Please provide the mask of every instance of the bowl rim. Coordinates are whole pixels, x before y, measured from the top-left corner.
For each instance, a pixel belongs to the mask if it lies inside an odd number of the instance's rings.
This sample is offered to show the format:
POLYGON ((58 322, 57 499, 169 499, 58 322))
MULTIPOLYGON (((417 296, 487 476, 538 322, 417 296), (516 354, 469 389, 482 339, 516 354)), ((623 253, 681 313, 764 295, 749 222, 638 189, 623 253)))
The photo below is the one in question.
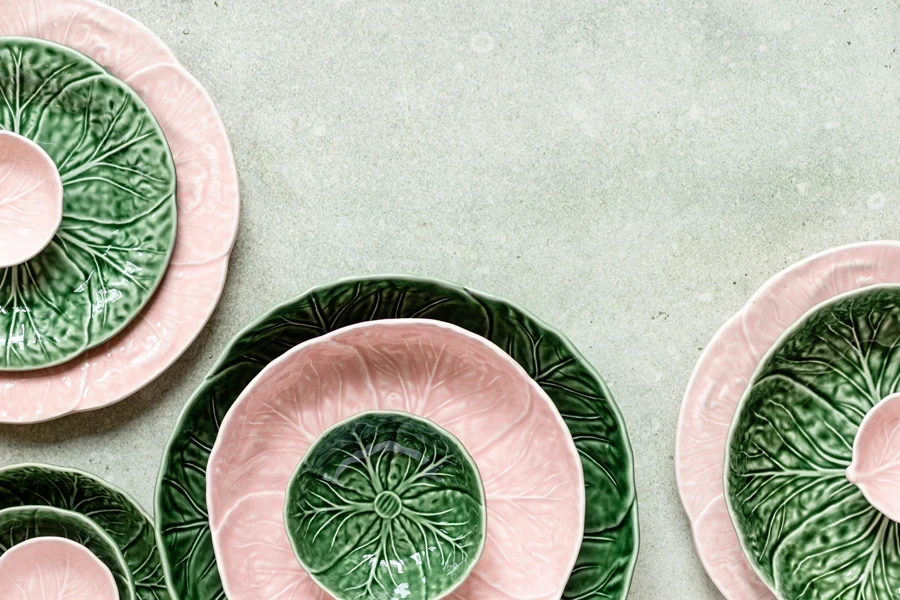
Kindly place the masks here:
POLYGON ((29 538, 11 547, 0 556, 0 564, 13 560, 16 552, 25 550, 31 546, 49 544, 59 544, 80 553, 90 561, 94 567, 98 567, 106 583, 111 590, 115 590, 117 600, 121 600, 118 596, 118 588, 114 574, 107 564, 102 561, 98 556, 87 547, 72 540, 61 536, 39 536, 29 538))

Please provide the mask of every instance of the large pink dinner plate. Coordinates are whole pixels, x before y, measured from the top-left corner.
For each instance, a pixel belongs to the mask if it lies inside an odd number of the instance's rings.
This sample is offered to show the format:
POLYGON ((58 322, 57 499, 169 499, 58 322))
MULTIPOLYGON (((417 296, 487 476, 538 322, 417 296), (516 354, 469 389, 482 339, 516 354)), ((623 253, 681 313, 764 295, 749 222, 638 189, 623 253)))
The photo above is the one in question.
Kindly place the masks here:
POLYGON ((4 600, 118 600, 119 596, 114 578, 109 568, 85 547, 67 539, 52 537, 36 537, 13 546, 0 557, 0 597, 4 600))
POLYGON ((883 241, 854 244, 826 251, 806 259, 777 274, 760 288, 743 308, 718 331, 702 353, 689 382, 681 407, 676 440, 676 478, 681 499, 691 524, 698 555, 711 579, 728 600, 774 600, 775 596, 755 573, 744 555, 728 513, 724 496, 724 460, 727 437, 737 406, 760 360, 787 329, 811 309, 823 302, 842 294, 877 284, 900 283, 900 243, 883 241))
POLYGON ((294 470, 314 440, 330 426, 369 409, 403 411, 430 419, 457 437, 475 460, 483 479, 487 506, 487 539, 483 554, 469 578, 449 598, 460 600, 559 600, 576 560, 583 534, 585 493, 581 463, 568 429, 551 400, 514 360, 490 342, 451 324, 421 319, 399 319, 356 324, 300 344, 267 366, 247 387, 225 417, 208 463, 207 500, 216 561, 229 600, 303 600, 327 598, 294 557, 283 520, 285 492, 294 470))
POLYGON ((88 55, 137 91, 151 110, 166 135, 176 166, 178 214, 176 245, 165 277, 150 302, 128 327, 110 341, 61 366, 22 373, 0 373, 0 423, 30 423, 52 419, 73 412, 97 409, 129 396, 156 378, 184 352, 206 324, 220 298, 238 225, 239 197, 237 173, 227 133, 210 97, 157 36, 135 20, 114 9, 93 0, 0 0, 0 35, 34 37, 60 43, 88 55))

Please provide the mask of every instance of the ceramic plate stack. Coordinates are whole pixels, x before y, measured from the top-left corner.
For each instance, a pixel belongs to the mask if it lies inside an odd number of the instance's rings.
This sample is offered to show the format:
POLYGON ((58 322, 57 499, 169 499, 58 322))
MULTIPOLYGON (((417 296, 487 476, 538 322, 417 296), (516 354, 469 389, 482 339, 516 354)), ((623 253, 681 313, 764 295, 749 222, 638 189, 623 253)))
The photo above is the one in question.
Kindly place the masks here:
MULTIPOLYGON (((198 334, 218 302, 239 217, 237 180, 229 142, 211 100, 157 37, 125 15, 91 0, 37 0, 0 3, 0 423, 32 423, 105 406, 133 393, 166 369, 198 334)), ((27 600, 49 597, 79 600, 162 600, 168 596, 150 517, 123 493, 87 473, 39 465, 24 465, 0 469, 0 589, 4 598, 27 600)))
POLYGON ((810 258, 780 273, 760 289, 745 307, 718 332, 701 357, 686 392, 679 425, 676 460, 679 489, 693 529, 697 551, 712 580, 729 600, 776 598, 781 600, 861 598, 883 600, 896 597, 900 584, 900 494, 900 318, 900 243, 873 242, 839 248, 810 258))
POLYGON ((130 497, 94 476, 78 471, 41 465, 25 464, 0 469, 0 589, 5 600, 38 600, 46 598, 65 598, 69 600, 163 600, 170 597, 166 590, 151 519, 130 497))
POLYGON ((128 16, 92 0, 37 0, 0 3, 0 423, 29 423, 102 407, 132 394, 165 370, 187 347, 207 321, 220 296, 238 221, 237 177, 228 139, 210 98, 158 38, 128 16))
POLYGON ((162 464, 156 503, 157 533, 170 594, 182 600, 351 598, 484 599, 626 598, 637 551, 637 519, 630 447, 620 415, 600 377, 564 337, 509 303, 442 282, 400 277, 347 280, 319 288, 277 308, 237 336, 185 408, 162 464))

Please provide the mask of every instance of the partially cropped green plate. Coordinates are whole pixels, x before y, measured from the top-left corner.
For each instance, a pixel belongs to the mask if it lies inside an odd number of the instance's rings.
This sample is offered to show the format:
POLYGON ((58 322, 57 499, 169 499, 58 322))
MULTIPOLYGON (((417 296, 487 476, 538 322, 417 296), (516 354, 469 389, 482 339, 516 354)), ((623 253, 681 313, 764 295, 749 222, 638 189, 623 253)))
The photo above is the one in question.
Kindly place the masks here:
POLYGON ((120 600, 133 600, 135 596, 134 586, 131 574, 119 548, 112 539, 100 527, 87 517, 76 512, 44 506, 23 506, 0 509, 0 556, 16 545, 38 537, 53 537, 64 538, 83 546, 95 555, 111 572, 115 581, 120 600))
MULTIPOLYGON (((127 495, 92 475, 75 470, 35 464, 25 464, 0 469, 0 509, 23 507, 51 507, 86 517, 114 543, 123 557, 131 578, 136 596, 140 600, 167 600, 170 596, 165 585, 151 518, 127 495)), ((26 534, 18 531, 16 518, 27 524, 32 517, 24 513, 12 513, 0 512, 0 530, 4 537, 2 541, 5 546, 9 545, 9 534, 15 540, 26 534)), ((55 532, 49 535, 81 541, 64 534, 62 526, 57 523, 55 532)), ((45 516, 36 521, 43 527, 52 527, 45 516)), ((128 598, 120 594, 120 600, 128 598)), ((103 560, 100 554, 93 552, 103 560)))
POLYGON ((880 400, 900 389, 900 286, 875 286, 843 295, 815 307, 785 333, 762 360, 738 408, 726 448, 725 498, 745 554, 760 576, 781 600, 887 600, 897 598, 900 588, 900 526, 871 506, 859 489, 847 479, 846 472, 852 461, 854 440, 864 417, 880 400))
MULTIPOLYGON (((52 160, 60 176, 63 197, 62 220, 54 237, 35 258, 0 270, 0 370, 30 370, 59 364, 111 338, 131 321, 151 297, 162 278, 174 246, 176 230, 175 164, 161 128, 138 94, 81 53, 50 42, 29 38, 0 37, 0 129, 33 140, 52 160)), ((27 190, 19 190, 14 198, 27 199, 27 190)))
POLYGON ((483 550, 486 534, 485 495, 477 465, 458 439, 430 421, 404 412, 370 411, 356 415, 327 429, 310 447, 297 468, 288 487, 285 508, 285 526, 297 559, 313 579, 338 600, 392 600, 400 589, 420 600, 437 600, 451 594, 471 572, 483 550), (413 556, 420 557, 381 580, 381 563, 413 556))
POLYGON ((525 369, 553 400, 566 423, 581 454, 586 488, 585 541, 563 598, 585 600, 623 600, 627 595, 638 550, 637 508, 634 489, 632 452, 622 418, 603 380, 586 359, 562 335, 510 303, 454 285, 433 280, 404 277, 375 277, 342 281, 313 290, 271 311, 236 337, 184 409, 164 456, 156 496, 157 532, 166 575, 172 595, 183 600, 217 600, 223 597, 206 511, 206 466, 223 417, 249 382, 273 360, 300 343, 348 325, 379 319, 404 318, 427 318, 452 323, 484 337, 501 347, 525 369))

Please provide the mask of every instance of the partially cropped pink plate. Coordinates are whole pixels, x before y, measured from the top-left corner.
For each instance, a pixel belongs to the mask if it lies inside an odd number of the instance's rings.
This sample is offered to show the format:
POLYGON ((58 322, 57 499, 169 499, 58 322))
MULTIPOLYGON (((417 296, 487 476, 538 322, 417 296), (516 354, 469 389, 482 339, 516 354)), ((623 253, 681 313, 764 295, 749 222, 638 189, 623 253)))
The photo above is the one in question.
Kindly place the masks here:
POLYGON ((14 546, 0 557, 0 597, 4 600, 118 600, 119 596, 112 573, 102 562, 85 547, 67 539, 52 537, 36 537, 14 546))
POLYGON ((295 559, 283 521, 286 490, 292 474, 312 443, 329 427, 361 412, 375 410, 401 411, 425 417, 454 435, 471 454, 483 478, 487 508, 487 539, 483 554, 469 577, 449 598, 460 600, 558 600, 574 566, 583 535, 585 493, 580 460, 568 430, 551 400, 517 363, 493 344, 456 326, 431 320, 399 319, 353 325, 299 345, 271 363, 246 388, 224 419, 208 464, 207 501, 217 565, 229 600, 303 600, 327 598, 295 559))
POLYGON ((73 412, 96 409, 129 396, 157 377, 182 354, 206 324, 221 295, 238 224, 239 202, 237 173, 228 136, 210 97, 159 38, 135 20, 114 9, 93 0, 0 0, 0 35, 34 37, 60 43, 88 55, 135 90, 151 110, 165 134, 175 162, 177 179, 178 227, 175 247, 166 275, 150 302, 128 327, 110 341, 61 366, 22 373, 0 373, 0 422, 21 423, 44 421, 73 412))
POLYGON ((723 477, 725 450, 729 430, 740 400, 761 359, 785 331, 811 309, 823 302, 845 293, 878 284, 900 283, 900 242, 868 242, 833 249, 803 260, 775 276, 756 292, 747 304, 718 331, 703 352, 695 368, 684 396, 678 426, 676 446, 676 478, 683 505, 691 523, 697 552, 711 579, 728 600, 774 599, 773 595, 756 574, 744 555, 728 513, 724 496, 723 477))

